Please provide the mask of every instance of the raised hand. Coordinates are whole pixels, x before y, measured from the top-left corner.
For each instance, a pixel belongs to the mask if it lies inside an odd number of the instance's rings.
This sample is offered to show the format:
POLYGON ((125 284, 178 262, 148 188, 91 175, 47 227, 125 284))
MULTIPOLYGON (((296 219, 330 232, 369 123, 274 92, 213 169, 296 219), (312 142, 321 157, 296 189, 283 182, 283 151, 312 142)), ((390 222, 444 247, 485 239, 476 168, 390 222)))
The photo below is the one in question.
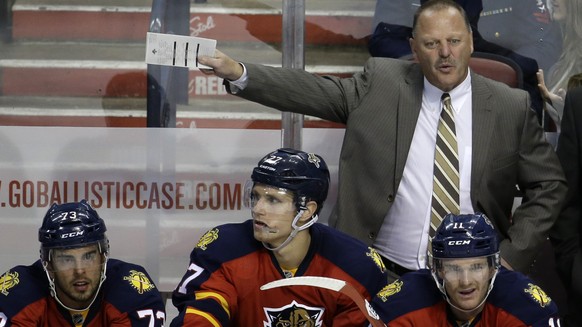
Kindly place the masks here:
POLYGON ((206 56, 199 56, 198 59, 199 63, 210 67, 213 69, 200 69, 205 74, 213 74, 219 77, 232 81, 239 79, 242 75, 244 70, 241 64, 218 50, 216 50, 214 57, 206 56))

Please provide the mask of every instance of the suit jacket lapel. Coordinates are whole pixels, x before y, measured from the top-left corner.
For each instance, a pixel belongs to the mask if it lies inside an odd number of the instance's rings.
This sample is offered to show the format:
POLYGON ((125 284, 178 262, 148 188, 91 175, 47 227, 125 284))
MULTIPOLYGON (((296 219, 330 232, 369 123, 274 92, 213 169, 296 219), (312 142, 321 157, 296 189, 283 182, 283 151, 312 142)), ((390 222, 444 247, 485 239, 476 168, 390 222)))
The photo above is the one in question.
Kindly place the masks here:
POLYGON ((493 137, 495 116, 498 110, 495 99, 492 98, 491 92, 480 76, 472 74, 472 143, 472 159, 471 182, 471 197, 473 206, 476 206, 475 192, 478 188, 490 155, 490 143, 493 137))

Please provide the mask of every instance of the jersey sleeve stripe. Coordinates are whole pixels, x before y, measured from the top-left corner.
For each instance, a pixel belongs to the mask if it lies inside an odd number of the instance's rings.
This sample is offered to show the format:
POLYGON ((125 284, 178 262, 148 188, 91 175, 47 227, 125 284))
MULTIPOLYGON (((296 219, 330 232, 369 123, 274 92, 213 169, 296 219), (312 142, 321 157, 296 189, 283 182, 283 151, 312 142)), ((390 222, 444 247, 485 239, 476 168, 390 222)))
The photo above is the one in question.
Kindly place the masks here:
POLYGON ((189 307, 186 311, 186 314, 193 314, 201 316, 207 320, 215 327, 221 327, 220 323, 211 315, 205 312, 189 307))
POLYGON ((196 292, 196 300, 200 300, 209 298, 213 298, 218 301, 221 305, 223 309, 227 314, 230 317, 229 305, 225 298, 219 294, 215 292, 196 292))

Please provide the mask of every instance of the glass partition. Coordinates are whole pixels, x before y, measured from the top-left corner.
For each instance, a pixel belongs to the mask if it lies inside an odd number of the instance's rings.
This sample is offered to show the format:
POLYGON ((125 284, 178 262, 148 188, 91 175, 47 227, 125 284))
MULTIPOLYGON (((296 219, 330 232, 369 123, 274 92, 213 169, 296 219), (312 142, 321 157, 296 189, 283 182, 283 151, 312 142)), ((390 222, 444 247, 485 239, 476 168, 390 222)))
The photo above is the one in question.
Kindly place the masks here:
MULTIPOLYGON (((159 27, 163 33, 182 34, 217 39, 217 48, 238 60, 277 66, 282 65, 282 16, 283 4, 281 0, 179 1, 127 0, 122 1, 32 0, 8 0, 0 10, 2 43, 0 50, 0 125, 44 125, 131 127, 146 127, 148 99, 148 68, 144 61, 146 32, 159 27), (165 13, 161 21, 153 15, 160 12, 165 13), (189 10, 190 15, 184 15, 184 9, 189 10)), ((310 0, 305 3, 305 69, 316 73, 346 76, 360 69, 368 56, 366 39, 370 34, 375 0, 346 1, 310 0)), ((176 104, 176 127, 216 128, 280 128, 281 113, 227 94, 219 78, 202 74, 195 69, 175 69, 173 75, 181 74, 172 90, 176 104)), ((342 127, 310 117, 305 122, 305 127, 342 127)))
MULTIPOLYGON (((0 159, 0 272, 17 263, 38 259, 37 247, 14 249, 20 239, 27 238, 33 244, 40 219, 50 204, 78 198, 65 197, 63 187, 98 185, 100 189, 86 193, 117 229, 112 234, 113 255, 144 264, 164 292, 172 289, 187 263, 188 253, 204 230, 219 223, 240 221, 248 217, 248 210, 237 205, 225 209, 216 204, 234 200, 214 192, 229 191, 228 196, 239 196, 237 189, 260 157, 281 144, 277 131, 281 126, 281 112, 227 94, 220 78, 202 74, 195 69, 162 70, 145 64, 146 32, 154 31, 216 39, 218 49, 239 61, 279 66, 283 63, 283 0, 4 0, 0 6, 0 133, 2 148, 0 159), (135 199, 124 190, 110 193, 112 201, 105 201, 102 193, 111 188, 137 185, 171 185, 175 192, 151 200, 155 207, 139 208, 135 199), (150 120, 164 121, 173 129, 146 129, 150 120), (161 111, 156 116, 148 113, 150 107, 166 108, 166 100, 174 120, 161 111), (183 194, 187 208, 177 208, 183 194), (126 236, 136 231, 137 242, 133 242, 126 236), (176 191, 185 184, 188 194, 176 191), (169 209, 162 206, 169 201, 175 205, 169 209), (116 161, 119 156, 129 161, 116 161), (116 135, 125 142, 116 142, 116 135)), ((545 0, 520 1, 485 0, 464 2, 483 46, 478 51, 497 53, 517 62, 523 70, 524 86, 540 109, 541 123, 559 124, 560 103, 546 104, 537 87, 536 68, 543 68, 549 90, 558 94, 567 88, 568 78, 582 72, 579 27, 581 14, 574 9, 577 1, 545 0)), ((409 59, 408 41, 413 13, 422 0, 305 0, 304 66, 308 72, 346 77, 361 70, 369 55, 409 59)), ((305 116, 304 125, 309 131, 304 138, 305 149, 325 155, 332 172, 332 188, 322 220, 325 224, 335 201, 339 155, 344 125, 305 116)), ((556 126, 546 129, 555 133, 556 126)))
MULTIPOLYGON (((146 127, 147 107, 154 99, 148 99, 148 67, 144 62, 146 33, 151 30, 216 39, 220 50, 239 60, 277 66, 282 64, 283 0, 181 0, 173 1, 157 0, 89 1, 67 0, 5 0, 0 8, 0 125, 46 125, 132 127, 146 127)), ((542 115, 546 113, 555 121, 560 115, 560 107, 548 110, 537 87, 537 68, 543 69, 546 84, 552 93, 563 95, 570 77, 582 72, 579 45, 577 1, 561 1, 533 0, 523 4, 516 1, 485 0, 461 2, 469 15, 475 34, 475 51, 500 54, 517 62, 523 71, 524 88, 532 94, 532 106, 542 115)), ((369 55, 399 58, 410 54, 408 43, 413 14, 422 0, 336 0, 305 0, 305 34, 304 39, 305 69, 314 73, 347 76, 359 70, 369 55)), ((182 70, 149 82, 164 83, 164 79, 176 79, 170 89, 176 118, 169 126, 183 127, 278 128, 281 113, 227 95, 220 79, 199 73, 196 69, 182 70)), ((307 116, 305 127, 342 127, 307 116)))

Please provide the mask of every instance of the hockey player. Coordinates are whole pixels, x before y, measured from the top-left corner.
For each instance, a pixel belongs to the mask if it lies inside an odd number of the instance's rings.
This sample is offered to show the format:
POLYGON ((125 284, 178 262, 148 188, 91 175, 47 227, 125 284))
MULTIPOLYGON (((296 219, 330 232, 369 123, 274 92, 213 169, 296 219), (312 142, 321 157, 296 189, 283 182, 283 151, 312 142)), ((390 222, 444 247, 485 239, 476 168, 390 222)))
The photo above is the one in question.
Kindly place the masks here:
POLYGON ((484 215, 479 213, 462 215, 447 214, 438 228, 432 241, 432 257, 428 265, 430 269, 424 269, 403 275, 400 279, 382 289, 374 299, 373 305, 382 320, 389 326, 463 326, 514 326, 555 327, 559 326, 558 311, 555 302, 537 285, 521 273, 505 269, 500 263, 497 235, 490 220, 484 215))
POLYGON ((108 258, 109 248, 105 223, 84 199, 79 203, 53 204, 46 214, 39 230, 39 239, 41 243, 41 259, 30 266, 18 266, 6 272, 0 278, 0 326, 44 327, 67 326, 79 327, 83 326, 92 327, 118 326, 122 327, 162 327, 165 319, 165 307, 160 294, 145 270, 140 266, 108 258))
POLYGON ((378 254, 364 243, 316 221, 328 193, 329 172, 325 161, 318 155, 290 149, 279 149, 262 158, 252 172, 251 180, 245 188, 245 198, 251 209, 252 218, 242 223, 221 225, 208 231, 199 241, 191 253, 189 267, 173 294, 173 302, 180 314, 172 321, 171 326, 266 326, 363 326, 367 319, 350 298, 335 292, 307 286, 295 286, 287 288, 276 288, 264 291, 258 289, 265 283, 294 276, 317 276, 332 277, 350 282, 361 295, 368 299, 385 285, 387 278, 383 264, 378 254))

